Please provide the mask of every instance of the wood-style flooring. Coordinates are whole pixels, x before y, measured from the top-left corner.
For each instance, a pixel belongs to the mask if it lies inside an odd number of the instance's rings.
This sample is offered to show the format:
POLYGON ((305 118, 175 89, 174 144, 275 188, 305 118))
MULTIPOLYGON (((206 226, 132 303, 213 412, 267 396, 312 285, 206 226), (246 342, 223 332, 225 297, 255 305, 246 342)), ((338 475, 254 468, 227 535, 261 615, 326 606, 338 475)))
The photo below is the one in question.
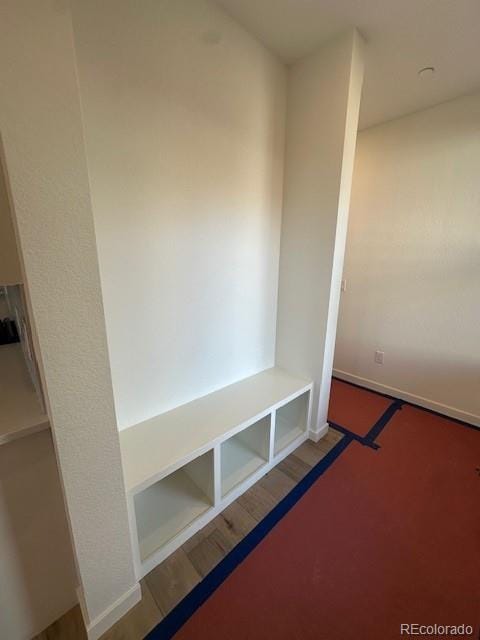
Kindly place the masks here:
MULTIPOLYGON (((141 640, 170 610, 176 606, 203 577, 207 575, 244 536, 301 480, 310 469, 318 463, 343 436, 331 427, 328 433, 318 444, 308 440, 280 463, 142 580, 142 600, 102 636, 101 640, 141 640)), ((33 640, 87 640, 79 606, 72 609, 37 636, 33 640)))

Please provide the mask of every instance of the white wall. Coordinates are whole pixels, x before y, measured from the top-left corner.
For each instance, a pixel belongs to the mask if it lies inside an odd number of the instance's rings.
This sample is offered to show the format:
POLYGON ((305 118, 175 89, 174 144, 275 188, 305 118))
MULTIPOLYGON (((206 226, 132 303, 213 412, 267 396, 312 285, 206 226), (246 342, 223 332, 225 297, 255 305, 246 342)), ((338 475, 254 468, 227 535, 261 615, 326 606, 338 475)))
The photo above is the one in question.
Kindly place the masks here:
POLYGON ((328 43, 313 54, 293 64, 289 74, 287 115, 285 189, 282 228, 277 336, 277 364, 291 371, 315 380, 312 430, 318 433, 326 423, 327 400, 329 394, 342 263, 346 229, 363 72, 362 42, 354 30, 328 43))
POLYGON ((92 630, 91 639, 101 629, 103 616, 124 597, 129 603, 140 595, 133 568, 130 536, 110 373, 91 203, 86 162, 69 3, 46 0, 3 0, 0 4, 0 126, 12 197, 12 205, 32 318, 38 339, 39 359, 77 564, 86 621, 92 630))
POLYGON ((120 0, 75 0, 74 23, 90 175, 117 417, 121 429, 264 369, 274 364, 275 335, 284 140, 285 69, 278 61, 217 6, 204 0, 144 1, 120 0))
POLYGON ((77 603, 75 588, 77 583, 60 482, 50 433, 42 432, 0 447, 0 638, 7 640, 29 640, 77 603))
POLYGON ((392 393, 480 425, 480 94, 455 100, 361 132, 358 137, 344 277, 347 281, 347 289, 342 298, 334 367, 362 383, 386 386, 392 393), (375 349, 385 350, 384 366, 373 363, 375 349))

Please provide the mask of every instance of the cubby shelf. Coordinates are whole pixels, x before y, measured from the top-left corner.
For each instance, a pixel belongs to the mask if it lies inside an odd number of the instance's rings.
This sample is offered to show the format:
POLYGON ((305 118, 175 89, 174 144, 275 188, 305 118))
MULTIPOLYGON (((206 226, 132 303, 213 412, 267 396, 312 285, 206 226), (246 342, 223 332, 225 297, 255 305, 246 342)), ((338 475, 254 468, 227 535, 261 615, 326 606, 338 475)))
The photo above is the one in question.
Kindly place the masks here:
POLYGON ((233 438, 222 445, 222 496, 226 495, 234 488, 262 467, 267 461, 257 454, 246 445, 236 438, 233 438))
POLYGON ((222 497, 226 496, 232 490, 253 475, 258 469, 267 464, 269 456, 269 444, 271 420, 269 416, 260 421, 222 443, 221 448, 221 489, 222 497))
POLYGON ((213 452, 209 452, 137 494, 134 499, 139 545, 140 557, 143 561, 192 523, 200 516, 213 506, 213 452))
POLYGON ((274 450, 275 455, 279 454, 283 450, 294 441, 298 439, 307 430, 307 426, 309 405, 309 394, 306 393, 299 396, 276 411, 274 450))
POLYGON ((312 383, 277 368, 272 368, 121 432, 120 439, 129 510, 137 573, 140 578, 165 558, 307 437, 312 383))

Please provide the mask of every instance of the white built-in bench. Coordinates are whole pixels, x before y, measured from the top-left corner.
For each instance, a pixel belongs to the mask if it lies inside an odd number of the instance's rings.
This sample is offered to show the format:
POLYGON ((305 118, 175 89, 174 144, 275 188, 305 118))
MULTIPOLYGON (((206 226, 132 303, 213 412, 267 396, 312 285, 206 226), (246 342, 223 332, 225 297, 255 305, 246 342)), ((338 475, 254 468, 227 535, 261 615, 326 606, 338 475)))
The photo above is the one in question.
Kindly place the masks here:
POLYGON ((163 414, 121 431, 120 440, 137 576, 142 577, 201 528, 307 438, 311 407, 311 382, 291 375, 278 368, 272 368, 163 414))

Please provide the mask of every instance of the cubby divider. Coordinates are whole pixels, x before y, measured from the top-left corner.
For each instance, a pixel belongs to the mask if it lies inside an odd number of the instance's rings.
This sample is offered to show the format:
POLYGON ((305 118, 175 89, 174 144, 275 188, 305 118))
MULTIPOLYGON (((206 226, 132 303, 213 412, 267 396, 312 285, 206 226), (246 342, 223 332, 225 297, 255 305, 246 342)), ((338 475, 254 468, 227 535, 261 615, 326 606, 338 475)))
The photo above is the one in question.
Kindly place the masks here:
POLYGON ((274 456, 280 454, 285 448, 305 433, 307 429, 309 406, 309 392, 300 395, 294 399, 288 402, 276 410, 274 445, 274 456))
POLYGON ((221 493, 223 497, 240 484, 247 479, 268 462, 271 425, 271 416, 270 414, 226 440, 221 444, 221 493))
POLYGON ((209 451, 203 455, 195 459, 137 494, 134 498, 134 502, 140 553, 140 557, 142 561, 159 549, 214 505, 213 451, 209 451))

